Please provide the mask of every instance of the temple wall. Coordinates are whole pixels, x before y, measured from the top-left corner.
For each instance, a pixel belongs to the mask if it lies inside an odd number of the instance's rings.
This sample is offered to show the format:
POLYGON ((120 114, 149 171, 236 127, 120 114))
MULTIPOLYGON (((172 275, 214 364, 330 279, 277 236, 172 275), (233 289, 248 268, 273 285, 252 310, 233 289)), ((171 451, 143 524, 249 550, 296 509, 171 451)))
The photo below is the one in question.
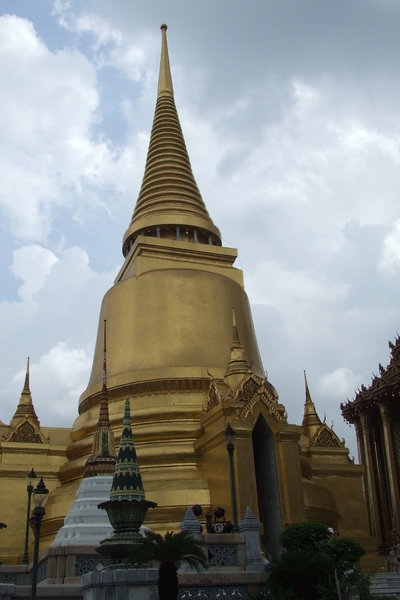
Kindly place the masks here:
MULTIPOLYGON (((59 469, 66 459, 66 447, 69 440, 69 429, 59 428, 43 428, 42 433, 53 442, 48 444, 20 442, 0 442, 0 494, 1 498, 0 521, 6 524, 8 528, 0 530, 0 559, 5 563, 15 564, 20 562, 24 551, 24 546, 28 497, 26 475, 33 466, 38 477, 32 484, 37 484, 41 475, 48 490, 52 490, 60 485, 58 474, 59 469)), ((30 531, 30 559, 32 555, 33 541, 33 533, 30 531)))

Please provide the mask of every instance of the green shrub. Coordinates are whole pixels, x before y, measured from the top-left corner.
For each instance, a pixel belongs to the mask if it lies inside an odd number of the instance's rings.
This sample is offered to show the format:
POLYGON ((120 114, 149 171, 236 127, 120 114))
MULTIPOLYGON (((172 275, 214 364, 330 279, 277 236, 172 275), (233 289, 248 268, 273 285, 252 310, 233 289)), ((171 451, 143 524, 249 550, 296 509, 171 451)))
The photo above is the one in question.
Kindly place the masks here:
POLYGON ((280 594, 284 591, 288 598, 306 598, 309 600, 316 600, 320 598, 319 589, 321 583, 326 577, 327 570, 330 566, 330 559, 323 554, 310 549, 304 550, 297 550, 284 551, 279 559, 272 560, 266 568, 268 575, 268 587, 274 595, 280 594))
POLYGON ((364 548, 356 541, 347 537, 330 538, 327 527, 320 523, 312 522, 302 522, 288 525, 280 535, 280 542, 284 550, 281 556, 270 563, 266 569, 269 574, 267 584, 270 594, 267 600, 334 600, 338 598, 335 573, 339 581, 342 597, 345 597, 345 590, 347 586, 356 586, 359 591, 361 600, 375 600, 370 591, 370 580, 368 575, 359 574, 356 569, 356 564, 365 552, 364 548))
POLYGON ((283 548, 288 551, 295 550, 315 549, 318 542, 328 539, 328 528, 321 523, 304 521, 304 522, 290 524, 280 533, 280 543, 283 548))

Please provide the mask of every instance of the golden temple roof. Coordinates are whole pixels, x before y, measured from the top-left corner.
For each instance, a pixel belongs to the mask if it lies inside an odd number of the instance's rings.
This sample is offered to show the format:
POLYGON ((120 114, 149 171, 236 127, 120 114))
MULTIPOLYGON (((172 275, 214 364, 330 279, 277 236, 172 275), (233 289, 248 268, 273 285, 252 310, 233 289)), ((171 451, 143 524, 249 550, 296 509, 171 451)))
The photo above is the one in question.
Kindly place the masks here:
POLYGON ((195 241, 220 245, 220 233, 211 220, 193 175, 191 166, 175 104, 166 37, 167 25, 161 25, 162 41, 157 101, 143 180, 130 225, 123 239, 123 253, 125 257, 138 234, 162 237, 168 231, 179 227, 196 230, 194 237, 195 241))

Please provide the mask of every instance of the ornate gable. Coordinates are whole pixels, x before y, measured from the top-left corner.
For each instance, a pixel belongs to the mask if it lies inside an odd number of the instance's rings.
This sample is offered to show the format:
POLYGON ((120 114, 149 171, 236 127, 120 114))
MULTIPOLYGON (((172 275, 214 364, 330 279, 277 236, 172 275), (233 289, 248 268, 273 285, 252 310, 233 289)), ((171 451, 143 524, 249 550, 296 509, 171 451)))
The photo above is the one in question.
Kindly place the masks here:
POLYGON ((338 437, 331 428, 329 428, 324 422, 320 427, 313 437, 310 442, 310 446, 317 447, 337 447, 341 448, 345 445, 343 441, 342 443, 338 437))
POLYGON ((235 389, 227 394, 223 394, 219 388, 217 382, 213 379, 210 385, 208 400, 203 410, 206 413, 210 411, 216 406, 223 404, 227 404, 231 406, 232 410, 232 420, 243 420, 253 413, 254 407, 258 401, 262 401, 276 421, 287 421, 287 416, 284 406, 278 403, 278 396, 272 385, 266 380, 253 374, 248 374, 243 377, 235 389))
POLYGON ((203 412, 207 413, 220 403, 221 405, 222 397, 219 391, 216 381, 213 379, 211 383, 209 391, 208 400, 203 409, 203 412))
POLYGON ((36 423, 32 422, 28 419, 22 420, 17 424, 13 426, 10 426, 10 432, 5 436, 4 441, 8 442, 31 443, 48 443, 48 441, 42 433, 36 423))

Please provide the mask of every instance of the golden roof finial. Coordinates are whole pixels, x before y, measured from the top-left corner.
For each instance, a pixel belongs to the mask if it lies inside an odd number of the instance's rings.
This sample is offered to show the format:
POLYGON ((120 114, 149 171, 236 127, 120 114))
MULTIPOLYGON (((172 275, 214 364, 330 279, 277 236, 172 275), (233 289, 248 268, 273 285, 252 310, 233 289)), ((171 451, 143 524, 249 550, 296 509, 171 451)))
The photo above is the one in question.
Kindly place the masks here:
POLYGON ((27 361, 27 363, 25 379, 23 390, 23 392, 28 392, 30 396, 29 376, 29 371, 30 359, 28 356, 27 361))
POLYGON ((165 95, 173 97, 173 87, 169 60, 167 40, 166 36, 167 26, 166 24, 162 24, 160 28, 162 33, 162 40, 161 55, 159 76, 158 89, 158 98, 165 95))
POLYGON ((318 429, 321 424, 321 422, 315 408, 314 402, 312 401, 309 389, 305 369, 304 371, 305 395, 304 414, 302 424, 303 434, 307 436, 311 439, 318 429))
POLYGON ((240 341, 237 326, 236 321, 235 310, 234 308, 232 309, 233 315, 233 346, 240 346, 240 341))
POLYGON ((306 372, 304 369, 304 373, 305 391, 305 405, 309 404, 313 404, 310 393, 307 379, 306 372))

